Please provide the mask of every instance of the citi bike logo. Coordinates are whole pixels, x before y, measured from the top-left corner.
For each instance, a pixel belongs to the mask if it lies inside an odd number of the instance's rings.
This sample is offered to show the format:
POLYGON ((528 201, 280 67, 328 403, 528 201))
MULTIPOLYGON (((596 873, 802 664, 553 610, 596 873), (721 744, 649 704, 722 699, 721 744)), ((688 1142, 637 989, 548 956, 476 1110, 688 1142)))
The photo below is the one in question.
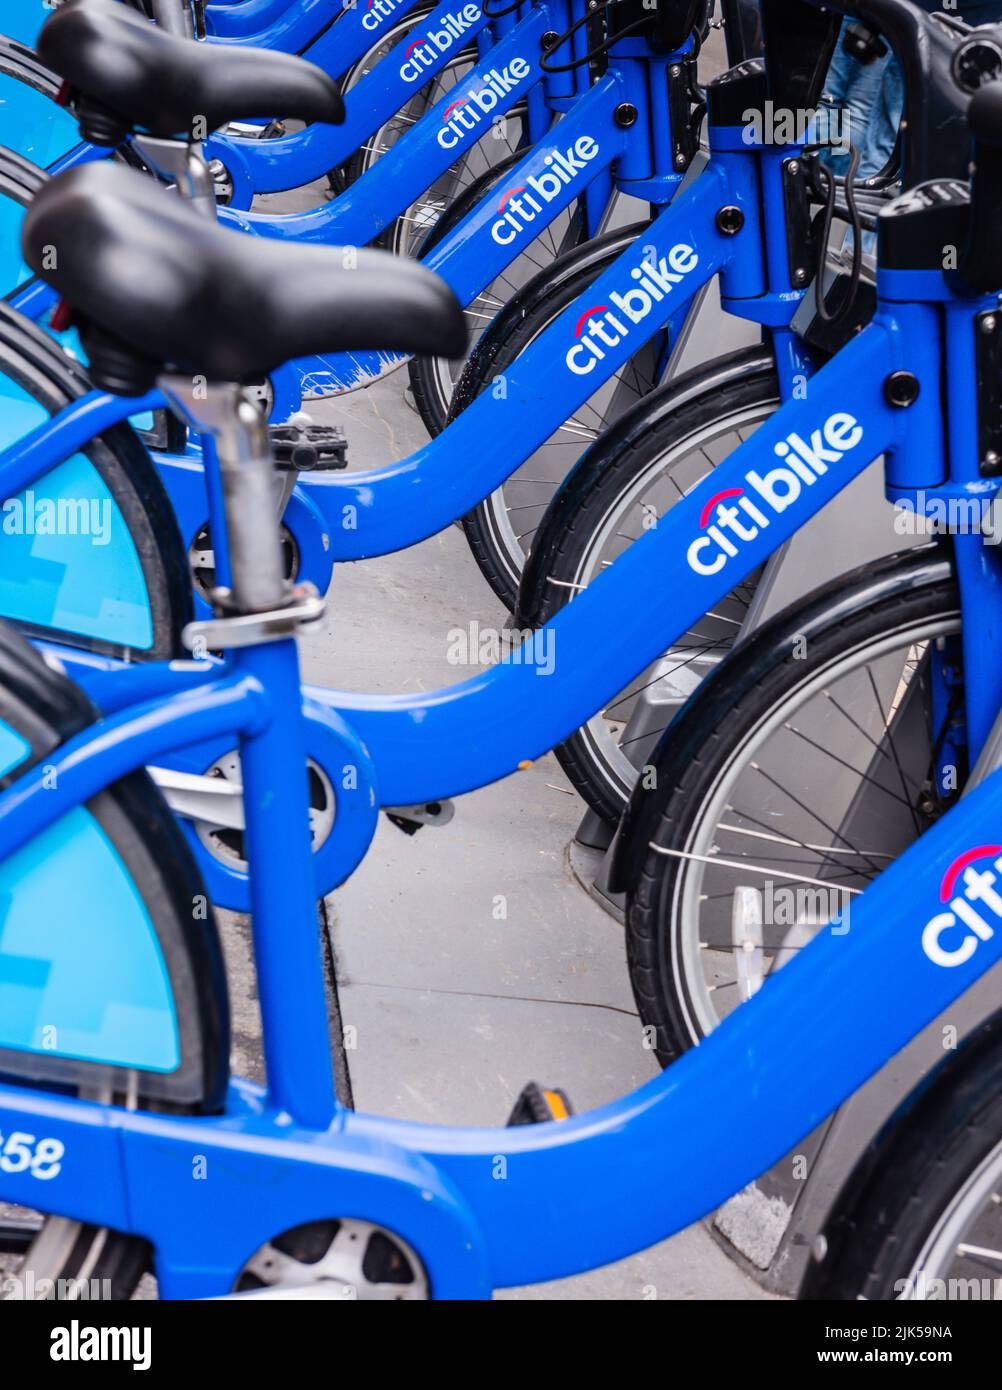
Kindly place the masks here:
POLYGON ((367 0, 362 19, 362 26, 372 33, 380 28, 384 20, 392 16, 399 6, 402 0, 367 0))
POLYGON ((514 186, 503 194, 498 207, 498 220, 491 226, 491 236, 500 246, 510 245, 574 179, 599 154, 599 144, 590 136, 585 135, 578 138, 573 144, 562 151, 558 149, 547 155, 543 161, 547 168, 539 174, 528 176, 526 183, 514 186))
POLYGON ((510 92, 529 76, 531 69, 529 64, 523 57, 516 57, 502 69, 492 68, 483 75, 483 88, 478 91, 472 91, 450 103, 443 112, 443 129, 438 132, 437 139, 441 147, 448 150, 456 147, 466 135, 474 131, 510 92))
POLYGON ((422 80, 427 69, 432 67, 439 56, 448 52, 457 39, 461 39, 481 17, 481 11, 475 3, 469 3, 455 13, 449 12, 441 22, 441 27, 428 30, 424 36, 409 43, 404 54, 405 60, 400 69, 400 76, 407 84, 422 80))
POLYGON ((708 576, 720 572, 732 557, 739 555, 741 543, 751 542, 823 475, 861 442, 864 431, 853 415, 836 411, 806 440, 794 431, 774 445, 774 453, 785 462, 762 475, 751 469, 744 477, 744 485, 723 490, 707 500, 700 517, 701 535, 691 542, 687 552, 688 565, 697 575, 708 576))
POLYGON ((588 375, 605 357, 608 350, 614 348, 630 336, 634 328, 645 320, 656 304, 664 300, 699 264, 698 255, 692 247, 680 242, 656 262, 652 259, 631 270, 630 275, 636 283, 623 293, 614 290, 609 296, 609 302, 596 304, 580 315, 575 327, 575 343, 566 351, 565 360, 568 370, 577 375, 588 375))
POLYGON ((922 950, 934 964, 947 968, 960 966, 969 960, 981 941, 991 940, 1002 918, 1002 895, 996 889, 1002 870, 1002 845, 986 844, 971 849, 960 855, 947 870, 941 883, 940 898, 946 909, 929 919, 921 935, 922 950), (994 859, 991 868, 976 870, 976 862, 987 857, 994 859), (959 938, 955 932, 967 928, 959 938))

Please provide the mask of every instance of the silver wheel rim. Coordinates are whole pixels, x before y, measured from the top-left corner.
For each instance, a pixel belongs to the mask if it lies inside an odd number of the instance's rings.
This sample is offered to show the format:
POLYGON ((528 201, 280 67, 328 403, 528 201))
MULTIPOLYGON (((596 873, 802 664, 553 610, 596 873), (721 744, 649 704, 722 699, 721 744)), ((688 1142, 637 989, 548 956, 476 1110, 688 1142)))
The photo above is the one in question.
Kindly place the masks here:
POLYGON ((362 1301, 425 1301, 431 1296, 425 1270, 415 1251, 397 1235, 367 1220, 345 1219, 309 1224, 263 1245, 244 1266, 237 1288, 301 1288, 326 1286, 331 1298, 350 1298, 362 1301))
MULTIPOLYGON (((592 536, 569 583, 570 593, 577 594, 612 562, 605 557, 613 550, 623 551, 613 543, 625 536, 629 527, 628 517, 640 511, 653 480, 670 477, 697 452, 706 455, 706 470, 697 478, 677 487, 679 501, 713 470, 708 446, 732 435, 746 436, 775 410, 779 400, 769 400, 736 412, 695 431, 668 452, 651 460, 631 481, 592 536)), ((704 674, 723 659, 741 631, 737 616, 744 604, 740 599, 729 605, 726 599, 713 610, 720 615, 710 642, 700 631, 706 620, 690 632, 681 635, 658 661, 667 660, 668 668, 655 679, 651 675, 655 662, 626 689, 649 690, 660 682, 680 679, 698 666, 704 674), (733 606, 735 613, 722 611, 733 606)), ((579 731, 588 749, 593 774, 601 776, 609 797, 625 804, 638 774, 637 748, 631 758, 617 737, 629 719, 610 721, 606 713, 624 704, 627 697, 621 692, 579 731)), ((641 747, 648 748, 656 740, 654 731, 645 735, 641 747)))
POLYGON ((961 1281, 966 1287, 964 1292, 954 1284, 952 1293, 957 1297, 971 1297, 969 1280, 988 1281, 994 1286, 993 1298, 1002 1295, 1002 1144, 1001 1140, 962 1183, 935 1223, 909 1273, 906 1287, 897 1293, 904 1301, 924 1301, 951 1296, 951 1280, 961 1281))
MULTIPOLYGON (((532 540, 547 506, 562 482, 586 450, 613 421, 638 400, 649 394, 658 383, 640 374, 634 358, 606 382, 514 471, 505 482, 482 502, 479 510, 489 530, 510 584, 516 588, 532 540), (611 412, 594 403, 607 397, 614 403, 611 412), (567 455, 554 456, 550 451, 568 447, 567 455), (625 399, 617 403, 619 394, 625 399)), ((535 341, 559 316, 561 309, 549 315, 531 341, 535 341)))
MULTIPOLYGON (((684 987, 676 990, 680 1006, 686 1011, 685 1023, 691 1042, 696 1043, 719 1023, 721 1016, 705 977, 707 951, 702 942, 701 904, 710 898, 704 891, 708 871, 717 858, 725 868, 727 855, 718 855, 714 842, 725 812, 736 820, 731 802, 738 779, 748 769, 774 733, 787 725, 793 716, 826 688, 885 656, 958 632, 960 619, 953 615, 943 615, 902 625, 877 640, 864 642, 839 655, 751 728, 706 797, 681 849, 680 857, 686 861, 676 877, 668 922, 671 973, 684 987)), ((752 859, 745 866, 753 879, 752 859)))

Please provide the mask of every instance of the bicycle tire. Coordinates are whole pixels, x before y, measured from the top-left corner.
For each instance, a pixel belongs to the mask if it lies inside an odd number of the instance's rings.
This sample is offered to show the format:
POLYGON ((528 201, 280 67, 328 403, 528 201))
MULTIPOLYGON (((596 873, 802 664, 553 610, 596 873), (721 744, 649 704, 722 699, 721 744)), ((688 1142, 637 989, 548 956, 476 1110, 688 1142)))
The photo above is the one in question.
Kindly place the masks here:
POLYGON ((888 637, 926 626, 945 633, 959 625, 959 601, 953 569, 942 548, 934 545, 896 556, 843 577, 781 613, 738 647, 703 685, 669 729, 651 762, 655 770, 654 789, 636 788, 624 823, 612 877, 615 885, 626 889, 626 943, 631 985, 644 1024, 653 1028, 657 1056, 664 1066, 705 1036, 697 1005, 698 982, 686 966, 687 952, 682 949, 683 899, 695 835, 711 802, 767 720, 796 707, 797 693, 810 691, 825 675, 852 660, 860 671, 888 637))
MULTIPOLYGON (((561 486, 544 517, 522 576, 513 624, 518 630, 543 626, 584 587, 588 562, 600 553, 599 539, 611 530, 622 536, 623 517, 636 508, 644 484, 669 470, 673 460, 684 467, 692 441, 705 439, 707 430, 718 426, 730 435, 735 421, 770 413, 781 404, 772 353, 752 347, 672 381, 641 402, 592 446, 561 486)), ((601 712, 553 750, 570 781, 595 814, 614 827, 626 807, 638 771, 624 754, 620 754, 601 712)))
MULTIPOLYGON (((799 1297, 805 1300, 888 1300, 904 1298, 985 1297, 972 1291, 969 1277, 990 1285, 989 1297, 996 1297, 997 1270, 985 1281, 986 1266, 971 1255, 963 1262, 965 1245, 976 1251, 981 1242, 949 1240, 958 1249, 950 1265, 945 1265, 944 1241, 951 1218, 956 1222, 960 1203, 966 1196, 969 1222, 981 1216, 969 1195, 975 1183, 995 1194, 1002 1171, 1002 1011, 989 1018, 923 1084, 918 1097, 910 1096, 873 1142, 841 1192, 802 1281, 799 1297), (963 1273, 951 1291, 949 1268, 963 1273)), ((998 1203, 990 1200, 993 1215, 981 1217, 996 1230, 998 1203)))
MULTIPOLYGON (((635 241, 649 223, 643 222, 600 236, 565 254, 533 279, 499 312, 472 352, 454 393, 449 419, 453 419, 496 380, 538 335, 635 241)), ((518 487, 515 469, 510 480, 463 517, 463 528, 476 562, 493 591, 511 611, 515 607, 525 552, 516 553, 506 521, 505 488, 518 487)), ((548 494, 537 494, 541 514, 560 480, 555 480, 548 494)), ((635 395, 646 395, 647 380, 640 381, 635 395)), ((611 380, 625 380, 626 368, 611 380)), ((562 477, 573 465, 574 460, 562 471, 562 477)))

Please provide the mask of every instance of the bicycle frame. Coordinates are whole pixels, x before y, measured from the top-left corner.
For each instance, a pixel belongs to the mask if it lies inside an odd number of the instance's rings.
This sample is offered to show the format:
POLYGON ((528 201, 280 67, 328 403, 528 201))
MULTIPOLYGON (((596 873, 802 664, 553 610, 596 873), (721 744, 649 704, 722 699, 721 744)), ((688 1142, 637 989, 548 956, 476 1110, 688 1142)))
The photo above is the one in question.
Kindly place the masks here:
POLYGON ((302 53, 322 38, 325 31, 352 7, 341 0, 244 0, 240 3, 206 5, 205 20, 207 36, 210 40, 275 49, 291 53, 302 53))
MULTIPOLYGON (((301 132, 263 141, 226 135, 212 136, 205 144, 207 158, 220 158, 230 173, 234 185, 233 208, 247 209, 254 194, 282 191, 303 186, 345 163, 382 125, 403 109, 419 90, 474 39, 487 55, 493 42, 514 28, 514 16, 491 23, 475 0, 442 0, 424 19, 416 22, 409 42, 386 55, 345 96, 345 122, 338 126, 315 123, 301 132)), ((361 5, 346 6, 340 18, 302 55, 335 77, 341 77, 366 55, 389 18, 397 23, 419 0, 403 0, 392 9, 383 4, 378 13, 361 5)), ((531 139, 541 138, 548 118, 541 100, 533 100, 529 109, 531 139)))
MULTIPOLYGON (((810 380, 805 398, 789 400, 736 450, 539 632, 554 654, 553 664, 532 658, 493 667, 462 683, 436 692, 385 699, 305 687, 308 698, 341 714, 367 747, 379 772, 375 793, 381 805, 404 805, 461 794, 507 775, 561 741, 632 679, 876 458, 886 457, 889 497, 908 497, 921 489, 930 502, 953 491, 978 499, 993 495, 998 484, 978 474, 971 401, 973 373, 963 374, 973 339, 970 320, 993 300, 957 300, 939 273, 882 272, 880 309, 873 322, 810 380), (910 371, 923 384, 917 402, 905 410, 887 404, 883 380, 895 370, 910 371), (943 362, 950 363, 951 391, 946 428, 941 417, 938 385, 943 362), (652 586, 651 575, 672 575, 671 585, 652 586), (615 633, 599 645, 594 632, 615 633), (739 508, 731 499, 744 496, 750 505, 739 508)), ((977 594, 977 631, 1002 620, 1002 597, 997 580, 998 557, 977 535, 953 538, 967 595, 977 594)), ((966 689, 970 754, 975 759, 999 706, 993 653, 981 654, 972 635, 966 689)), ((146 677, 160 693, 202 678, 151 666, 146 677)), ((102 704, 110 697, 107 683, 97 686, 102 704)))
MULTIPOLYGON (((1 1127, 63 1142, 67 1161, 46 1183, 45 1209, 151 1238, 164 1295, 186 1297, 226 1292, 252 1251, 280 1230, 320 1217, 351 1216, 388 1226, 420 1252, 437 1297, 485 1297, 493 1287, 555 1278, 622 1257, 690 1223, 767 1168, 1002 956, 1002 932, 974 864, 1002 858, 994 827, 1002 813, 1002 780, 994 774, 952 810, 854 903, 849 932, 827 930, 703 1043, 633 1095, 561 1124, 494 1130, 440 1128, 353 1114, 334 1103, 311 889, 304 789, 284 775, 304 761, 301 728, 290 717, 299 681, 295 646, 289 641, 237 652, 222 668, 146 668, 141 695, 71 741, 0 796, 0 861, 118 776, 199 738, 240 737, 251 835, 253 908, 269 1089, 234 1081, 224 1116, 192 1119, 123 1110, 18 1087, 0 1089, 1 1127), (191 1156, 197 1151, 218 1175, 209 1193, 191 1189, 191 1156), (596 1201, 595 1193, 621 1192, 628 1173, 631 1202, 596 1201), (886 1008, 885 980, 897 982, 895 1009, 886 1008), (946 934, 946 961, 929 949, 946 934), (267 1213, 254 1198, 267 1185, 267 1213)), ((959 367, 973 340, 973 321, 994 299, 957 299, 940 274, 883 273, 876 320, 812 379, 806 399, 791 400, 546 627, 558 658, 554 679, 530 664, 498 666, 450 690, 394 698, 330 697, 370 756, 343 813, 355 818, 366 801, 364 769, 373 768, 373 791, 384 804, 455 793, 500 777, 569 732, 881 453, 887 458, 888 490, 952 488, 983 494, 969 423, 974 375, 949 373, 945 423, 938 389, 944 363, 959 367), (914 373, 921 387, 913 406, 897 409, 884 397, 884 380, 902 369, 914 373)), ((36 1206, 43 1200, 35 1179, 0 1162, 0 1199, 36 1206)), ((971 626, 998 621, 995 584, 961 590, 971 626)), ((998 706, 997 678, 975 690, 988 668, 981 662, 967 683, 969 719, 998 706)))
MULTIPOLYGON (((579 129, 588 133, 590 158, 578 158, 558 130, 531 151, 512 174, 557 183, 556 195, 546 199, 532 223, 534 236, 578 197, 585 196, 587 231, 594 233, 611 193, 611 165, 617 163, 617 180, 624 189, 659 204, 671 198, 683 175, 671 169, 671 126, 664 94, 667 68, 685 55, 654 55, 647 44, 635 41, 616 46, 617 69, 601 81, 595 98, 581 73, 545 77, 539 67, 542 35, 566 28, 571 10, 563 0, 538 2, 491 49, 468 79, 467 95, 458 101, 447 93, 365 176, 325 207, 294 215, 245 214, 230 208, 220 209, 220 219, 249 233, 299 241, 348 246, 367 245, 520 100, 536 89, 554 110, 569 105, 579 129), (616 123, 615 109, 625 101, 637 107, 639 118, 626 130, 616 123)), ((470 242, 463 224, 436 249, 435 267, 467 304, 518 254, 518 245, 480 235, 470 242)), ((289 365, 302 395, 327 395, 363 386, 404 359, 389 353, 321 354, 289 365)), ((13 307, 37 319, 54 301, 47 287, 31 284, 10 298, 13 307)), ((481 206, 494 209, 494 195, 488 195, 481 206)))
MULTIPOLYGON (((399 548, 442 529, 488 493, 649 337, 667 327, 669 341, 677 336, 693 295, 722 268, 724 296, 736 313, 773 327, 779 376, 786 397, 813 368, 800 340, 784 327, 803 292, 790 289, 788 268, 768 248, 769 239, 782 235, 782 211, 761 200, 790 150, 752 151, 731 131, 714 131, 714 159, 630 253, 620 258, 587 294, 585 308, 613 304, 654 267, 674 265, 681 246, 689 269, 652 309, 635 341, 628 335, 587 373, 574 372, 559 360, 576 339, 586 338, 581 304, 570 307, 508 371, 505 393, 485 392, 438 438, 407 460, 388 469, 331 478, 300 477, 285 517, 303 547, 302 570, 326 588, 334 559, 356 558, 399 548), (746 219, 741 235, 726 236, 716 224, 721 206, 741 207, 746 219), (454 465, 457 456, 468 460, 461 470, 454 465)), ((100 433, 125 418, 164 405, 158 394, 133 402, 95 394, 72 405, 0 454, 0 470, 8 495, 15 495, 100 433)), ((198 457, 173 459, 158 455, 187 545, 208 517, 215 537, 225 537, 225 525, 198 457)), ((248 908, 247 874, 208 857, 185 823, 214 901, 240 911, 248 908)), ((568 145, 585 138, 600 148, 605 137, 588 118, 591 103, 611 104, 609 76, 582 100, 581 125, 575 110, 561 123, 568 145)), ((90 659, 66 649, 65 662, 105 709, 114 698, 102 673, 118 669, 109 659, 90 659)), ((475 247, 471 262, 481 265, 499 212, 494 200, 473 212, 456 234, 475 247)), ((218 741, 198 744, 171 758, 175 769, 199 774, 231 749, 218 741)), ((318 849, 316 873, 326 887, 345 876, 336 837, 318 849)), ((331 758, 320 726, 311 720, 311 755, 324 767, 331 758)), ((520 169, 546 170, 547 153, 539 150, 520 169)), ((221 582, 226 582, 225 541, 215 547, 221 582)), ((332 696, 319 690, 313 693, 318 705, 330 709, 332 696)), ((511 171, 515 188, 533 175, 511 171)), ((38 629, 47 625, 42 611, 32 620, 38 629)))
MULTIPOLYGON (((392 54, 392 61, 381 61, 347 94, 345 122, 338 127, 316 122, 300 132, 268 140, 216 134, 205 141, 206 158, 222 160, 232 180, 231 208, 248 210, 255 195, 301 187, 344 163, 429 80, 473 40, 484 56, 490 51, 494 33, 501 37, 516 25, 515 15, 496 21, 492 29, 475 0, 457 4, 454 0, 443 0, 427 15, 407 49, 392 54)), ((336 78, 342 77, 369 52, 390 17, 397 21, 405 16, 419 0, 400 0, 396 7, 382 0, 377 12, 354 3, 336 7, 341 19, 324 30, 302 55, 336 78)), ((541 91, 534 89, 529 95, 528 123, 531 139, 541 138, 550 119, 541 91)), ((109 155, 109 150, 84 142, 69 146, 60 152, 59 167, 109 155)), ((237 41, 267 47, 276 45, 257 43, 258 35, 237 41)), ((299 13, 300 25, 310 16, 299 13)))
MULTIPOLYGON (((508 174, 503 195, 489 194, 427 259, 467 303, 559 212, 582 195, 596 220, 610 197, 613 168, 618 186, 657 205, 668 202, 683 179, 671 166, 672 134, 666 104, 656 100, 678 55, 655 57, 641 40, 617 44, 614 68, 582 96, 575 98, 549 138, 531 150, 508 174), (616 115, 626 104, 639 112, 633 125, 624 129, 616 115)), ((469 441, 497 426, 484 412, 503 407, 487 395, 441 438, 391 470, 354 475, 347 495, 340 486, 349 480, 315 475, 299 478, 285 518, 299 545, 302 574, 326 590, 333 560, 399 548, 440 529, 487 494, 618 367, 612 354, 587 377, 558 377, 561 388, 548 396, 542 388, 551 376, 549 356, 564 350, 552 330, 532 352, 532 390, 522 392, 515 372, 510 393, 528 407, 514 449, 501 447, 506 433, 492 435, 489 450, 469 441), (427 523, 416 524, 413 484, 421 486, 420 506, 428 508, 427 523), (468 451, 476 465, 456 471, 454 450, 468 451), (453 509, 454 483, 462 478, 469 500, 453 509)), ((780 210, 762 220, 758 194, 758 156, 742 145, 733 163, 736 179, 724 178, 707 200, 748 202, 749 234, 728 240, 711 228, 716 209, 697 204, 697 213, 735 266, 757 264, 764 254, 760 241, 768 236, 785 236, 780 210)), ((303 383, 311 389, 346 388, 365 382, 400 361, 389 354, 365 353, 311 359, 274 374, 277 416, 284 419, 297 404, 303 383)), ((212 512, 197 444, 183 455, 156 455, 188 546, 212 512)), ((760 274, 751 288, 759 297, 732 300, 735 312, 776 325, 787 322, 802 294, 785 284, 772 296, 760 274)), ((671 343, 679 337, 691 296, 682 293, 672 314, 655 313, 642 341, 661 333, 671 343)), ((13 298, 13 305, 36 316, 53 296, 43 282, 35 281, 13 298)), ((72 406, 65 418, 80 408, 95 432, 123 419, 122 402, 105 402, 106 409, 72 406)), ((31 439, 38 450, 36 478, 55 461, 44 431, 31 439)), ((674 224, 661 221, 644 247, 658 255, 674 224)), ((385 157, 358 188, 399 168, 395 150, 385 157)), ((442 125, 433 115, 403 140, 430 139, 442 125)), ((779 354, 792 373, 808 369, 792 338, 790 351, 779 354)), ((699 283, 707 283, 719 262, 703 255, 699 283)), ((736 294, 749 287, 747 275, 732 274, 736 294)), ((546 23, 541 10, 533 15, 534 24, 546 23)), ((351 212, 353 192, 341 207, 351 212)), ((339 233, 360 231, 339 223, 339 233)), ((51 440, 59 444, 58 420, 51 440)))
MULTIPOLYGON (((710 130, 711 162, 662 212, 642 239, 618 260, 505 370, 503 390, 484 391, 439 436, 394 465, 377 470, 300 478, 298 486, 322 514, 334 561, 367 558, 406 547, 435 534, 490 494, 645 343, 660 333, 676 342, 695 296, 720 272, 724 305, 736 315, 764 325, 772 335, 784 396, 813 370, 809 352, 788 326, 804 292, 789 285, 781 164, 799 151, 793 146, 756 150, 743 143, 736 129, 710 130), (692 249, 692 266, 657 300, 652 296, 644 319, 601 345, 601 357, 577 358, 578 372, 565 367, 566 353, 582 337, 591 312, 627 292, 650 268, 668 264, 678 245, 692 249), (716 222, 721 207, 739 208, 745 221, 738 235, 725 235, 716 222)), ((679 179, 667 173, 629 183, 615 112, 624 96, 620 76, 609 73, 575 104, 546 141, 506 175, 503 198, 486 197, 424 261, 447 279, 463 302, 472 300, 538 227, 534 220, 515 233, 503 216, 506 195, 542 175, 560 152, 585 147, 597 151, 587 170, 608 157, 619 158, 617 182, 643 196, 667 199, 679 179), (494 231, 516 239, 498 245, 494 231)), ((373 372, 382 366, 379 353, 352 356, 352 370, 373 372)), ((546 210, 573 195, 571 184, 546 210)))
MULTIPOLYGON (((658 333, 676 339, 693 297, 720 269, 725 302, 738 314, 766 325, 773 334, 782 393, 788 397, 813 368, 801 341, 785 326, 804 292, 790 288, 782 205, 766 195, 776 193, 791 148, 751 149, 735 129, 711 130, 713 159, 632 250, 618 260, 577 305, 571 306, 508 370, 505 393, 485 392, 439 437, 410 458, 387 469, 344 476, 300 477, 285 516, 302 546, 302 571, 326 589, 334 559, 357 558, 403 547, 440 530, 487 495, 645 341, 658 333), (571 343, 579 366, 583 340, 598 342, 586 311, 615 303, 632 289, 651 310, 636 334, 624 333, 618 345, 603 344, 604 357, 587 356, 588 372, 570 370, 564 358, 571 343), (657 301, 638 285, 658 265, 678 281, 657 301), (718 225, 717 212, 722 207, 739 207, 745 217, 741 233, 727 236, 718 225), (686 272, 673 271, 681 249, 686 272)), ((159 394, 134 402, 95 394, 72 405, 0 454, 0 471, 8 495, 15 495, 114 423, 164 404, 159 394)), ((187 545, 208 518, 215 537, 225 537, 225 526, 198 455, 159 458, 187 545)), ((565 149, 601 149, 624 134, 614 124, 618 78, 607 74, 559 125, 565 149), (605 112, 606 124, 599 127, 595 112, 605 112)), ((456 240, 468 264, 482 273, 486 257, 503 253, 490 234, 495 227, 511 232, 493 198, 481 204, 429 260, 434 268, 456 240)), ((215 902, 242 911, 249 905, 246 873, 207 856, 190 825, 184 824, 215 902)), ((113 698, 102 673, 118 669, 109 659, 89 660, 67 649, 64 660, 104 708, 113 698)), ((198 744, 171 758, 176 770, 200 774, 231 748, 218 741, 198 744)), ((336 836, 319 848, 315 872, 325 887, 340 881, 345 873, 336 836)), ((545 175, 553 146, 533 152, 510 176, 512 189, 545 175)), ((310 720, 311 754, 323 767, 331 760, 320 723, 310 720)), ((225 540, 215 546, 220 583, 226 580, 225 540)), ((319 707, 331 708, 331 695, 318 689, 313 695, 319 707)), ((37 629, 47 626, 44 611, 31 618, 37 629)))

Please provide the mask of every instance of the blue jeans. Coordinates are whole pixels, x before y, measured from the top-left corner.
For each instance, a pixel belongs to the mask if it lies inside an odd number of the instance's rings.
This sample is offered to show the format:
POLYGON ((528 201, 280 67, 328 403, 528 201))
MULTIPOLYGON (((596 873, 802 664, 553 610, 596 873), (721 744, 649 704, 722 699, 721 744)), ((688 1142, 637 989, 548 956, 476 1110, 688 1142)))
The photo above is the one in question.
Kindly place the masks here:
POLYGON ((825 157, 826 165, 837 175, 844 175, 849 165, 848 143, 854 144, 861 153, 857 177, 864 177, 880 171, 889 159, 895 144, 903 108, 903 82, 899 64, 890 52, 865 66, 843 51, 842 42, 846 19, 827 75, 823 101, 838 113, 841 121, 841 134, 846 146, 830 150, 825 157))

